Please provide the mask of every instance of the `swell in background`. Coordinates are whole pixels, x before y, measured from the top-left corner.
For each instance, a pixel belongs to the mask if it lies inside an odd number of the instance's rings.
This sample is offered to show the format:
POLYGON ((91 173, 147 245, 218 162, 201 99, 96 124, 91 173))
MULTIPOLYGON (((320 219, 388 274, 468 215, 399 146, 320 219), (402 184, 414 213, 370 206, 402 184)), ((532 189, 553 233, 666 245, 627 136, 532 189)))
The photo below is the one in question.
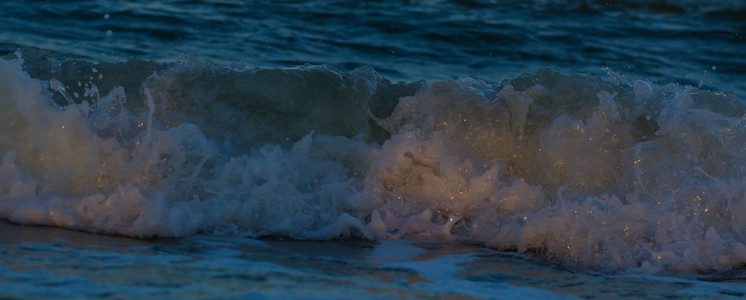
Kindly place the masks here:
POLYGON ((133 56, 160 61, 173 61, 192 56, 220 62, 263 67, 300 65, 305 63, 333 65, 346 71, 367 64, 392 80, 449 79, 464 75, 488 81, 514 77, 541 67, 551 67, 560 71, 602 75, 605 65, 631 79, 647 79, 660 84, 674 82, 723 91, 735 91, 741 98, 746 90, 743 85, 746 63, 742 49, 746 48, 745 26, 746 9, 741 1, 674 1, 662 0, 610 1, 378 1, 359 3, 343 1, 188 1, 176 0, 147 3, 136 1, 87 1, 11 1, 0 4, 0 50, 7 53, 30 47, 41 47, 60 55, 103 61, 119 61, 133 56))

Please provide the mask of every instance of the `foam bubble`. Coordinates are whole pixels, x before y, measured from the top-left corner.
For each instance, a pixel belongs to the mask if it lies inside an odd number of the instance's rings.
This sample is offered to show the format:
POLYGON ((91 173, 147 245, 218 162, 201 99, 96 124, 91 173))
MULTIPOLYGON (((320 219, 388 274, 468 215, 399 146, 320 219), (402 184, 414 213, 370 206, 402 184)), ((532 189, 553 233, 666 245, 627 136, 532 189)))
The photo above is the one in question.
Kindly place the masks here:
MULTIPOLYGON (((301 239, 327 239, 348 236, 370 239, 427 239, 484 244, 495 249, 521 252, 570 267, 655 273, 731 269, 746 263, 746 180, 742 179, 746 168, 746 129, 743 108, 735 96, 673 85, 661 86, 644 81, 606 83, 599 79, 577 74, 568 76, 544 69, 493 86, 470 78, 426 84, 391 83, 368 67, 345 73, 325 65, 282 69, 243 69, 192 62, 167 67, 134 60, 118 65, 70 64, 88 79, 94 69, 108 81, 75 85, 68 82, 85 82, 79 78, 30 79, 17 60, 0 60, 0 217, 19 223, 50 225, 138 237, 191 235, 198 233, 247 236, 284 236, 301 239), (119 69, 133 70, 123 81, 119 69), (84 94, 79 98, 69 98, 70 92, 84 94)), ((31 62, 27 68, 42 77, 46 76, 31 62)))

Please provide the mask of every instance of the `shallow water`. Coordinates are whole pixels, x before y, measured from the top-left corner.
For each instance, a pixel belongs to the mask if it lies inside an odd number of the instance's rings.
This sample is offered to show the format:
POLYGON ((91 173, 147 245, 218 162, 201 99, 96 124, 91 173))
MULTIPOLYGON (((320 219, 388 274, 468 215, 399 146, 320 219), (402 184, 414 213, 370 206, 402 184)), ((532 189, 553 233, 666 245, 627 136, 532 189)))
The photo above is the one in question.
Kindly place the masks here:
POLYGON ((261 240, 230 237, 198 236, 183 239, 141 240, 89 234, 51 228, 20 226, 3 223, 0 227, 0 250, 4 254, 0 260, 0 283, 5 297, 82 297, 127 298, 147 295, 165 298, 266 297, 341 298, 418 298, 445 297, 457 299, 552 298, 647 298, 741 297, 746 294, 746 283, 740 280, 715 283, 677 278, 632 275, 606 275, 584 272, 574 272, 519 255, 466 245, 408 241, 383 241, 379 242, 345 241, 310 242, 305 241, 261 240))
POLYGON ((455 294, 479 298, 546 295, 658 297, 741 297, 746 259, 746 122, 744 118, 744 6, 741 2, 585 1, 568 3, 463 1, 381 1, 356 5, 335 1, 292 2, 172 1, 145 4, 126 1, 18 2, 0 3, 0 52, 0 191, 0 218, 14 223, 54 227, 20 227, 4 224, 1 231, 11 295, 130 296, 153 293, 167 297, 217 297, 256 293, 267 296, 339 296, 362 289, 369 297, 425 297, 455 294), (50 289, 37 290, 20 283, 34 274, 50 289), (185 282, 175 282, 173 274, 190 274, 185 282), (219 265, 205 280, 205 265, 219 265), (82 234, 55 227, 108 235, 82 234), (132 261, 142 267, 125 268, 132 261))

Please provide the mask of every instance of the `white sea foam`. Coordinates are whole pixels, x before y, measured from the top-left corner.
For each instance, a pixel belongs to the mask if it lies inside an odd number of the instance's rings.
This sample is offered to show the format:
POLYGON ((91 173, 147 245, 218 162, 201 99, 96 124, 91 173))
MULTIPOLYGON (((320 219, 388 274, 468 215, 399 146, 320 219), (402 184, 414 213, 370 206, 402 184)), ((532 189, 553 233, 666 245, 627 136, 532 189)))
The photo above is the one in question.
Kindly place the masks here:
POLYGON ((572 267, 643 272, 726 270, 746 264, 746 129, 742 106, 733 96, 671 85, 662 87, 641 80, 629 86, 607 84, 598 79, 580 75, 567 76, 543 69, 495 86, 469 78, 433 83, 396 102, 384 96, 406 87, 390 84, 368 67, 345 73, 326 67, 242 71, 196 63, 166 68, 143 80, 140 94, 117 87, 85 95, 90 101, 60 107, 55 97, 70 101, 63 79, 45 82, 30 78, 22 69, 20 60, 0 61, 0 217, 23 224, 41 224, 138 237, 191 235, 197 233, 249 236, 284 236, 301 239, 326 239, 348 236, 376 239, 422 238, 484 244, 493 248, 527 253, 572 267))
POLYGON ((386 242, 378 246, 366 257, 377 263, 381 263, 382 267, 412 270, 425 279, 426 283, 415 283, 410 286, 414 289, 420 289, 447 294, 463 293, 474 297, 486 299, 521 298, 568 299, 574 299, 577 297, 558 295, 546 290, 537 289, 529 287, 518 287, 505 283, 483 282, 464 279, 460 276, 466 270, 463 266, 478 259, 472 254, 457 254, 441 255, 425 259, 413 260, 411 255, 423 253, 421 248, 407 243, 403 243, 398 242, 386 242))

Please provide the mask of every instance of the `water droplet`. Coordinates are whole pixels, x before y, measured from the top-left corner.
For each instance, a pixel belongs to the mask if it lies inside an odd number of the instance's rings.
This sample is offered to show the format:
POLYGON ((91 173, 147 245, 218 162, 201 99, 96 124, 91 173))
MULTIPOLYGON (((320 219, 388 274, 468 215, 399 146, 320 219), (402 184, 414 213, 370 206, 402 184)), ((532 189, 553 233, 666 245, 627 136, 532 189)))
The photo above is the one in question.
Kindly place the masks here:
POLYGON ((110 30, 107 30, 106 33, 107 36, 112 36, 113 34, 114 33, 110 30))
POLYGON ((104 13, 104 19, 109 19, 110 18, 110 14, 106 13, 105 15, 104 13))

